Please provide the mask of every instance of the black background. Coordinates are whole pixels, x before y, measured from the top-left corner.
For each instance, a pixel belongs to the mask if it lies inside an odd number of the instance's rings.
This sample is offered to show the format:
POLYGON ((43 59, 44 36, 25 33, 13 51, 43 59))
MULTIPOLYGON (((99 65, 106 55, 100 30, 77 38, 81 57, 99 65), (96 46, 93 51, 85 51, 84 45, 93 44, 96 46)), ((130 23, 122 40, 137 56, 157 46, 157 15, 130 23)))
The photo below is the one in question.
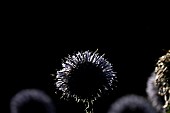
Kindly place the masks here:
POLYGON ((55 104, 58 113, 68 113, 72 112, 77 113, 84 113, 82 104, 76 104, 76 102, 60 100, 58 96, 54 92, 55 89, 53 83, 53 79, 50 74, 55 73, 55 69, 61 69, 61 59, 74 52, 87 50, 94 51, 97 49, 100 54, 105 53, 105 58, 113 64, 113 67, 117 74, 119 82, 118 85, 118 89, 115 94, 99 99, 94 106, 95 113, 106 113, 109 106, 115 99, 127 94, 136 94, 146 96, 145 88, 147 79, 153 70, 158 57, 164 54, 167 47, 162 46, 163 44, 167 46, 168 41, 163 39, 169 37, 169 31, 168 22, 164 10, 160 10, 155 7, 151 8, 150 5, 143 7, 136 6, 132 7, 126 4, 122 5, 107 6, 97 5, 93 6, 79 5, 78 7, 62 4, 61 8, 59 5, 54 6, 48 5, 44 5, 27 6, 23 5, 20 8, 16 7, 9 9, 7 7, 7 14, 5 11, 3 33, 4 41, 2 41, 2 63, 3 67, 2 84, 2 97, 4 112, 9 112, 9 107, 10 99, 18 92, 23 89, 31 88, 35 88, 43 90, 51 97, 55 104))

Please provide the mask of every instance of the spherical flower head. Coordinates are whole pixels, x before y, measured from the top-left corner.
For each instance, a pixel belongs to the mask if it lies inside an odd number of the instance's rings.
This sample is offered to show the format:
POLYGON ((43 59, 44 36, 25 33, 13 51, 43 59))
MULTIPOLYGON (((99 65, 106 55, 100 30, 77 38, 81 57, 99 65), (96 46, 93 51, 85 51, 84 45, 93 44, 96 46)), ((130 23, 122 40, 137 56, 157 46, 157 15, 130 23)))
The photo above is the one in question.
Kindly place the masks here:
POLYGON ((53 102, 49 95, 48 95, 44 92, 38 89, 25 89, 20 91, 12 97, 10 103, 10 107, 11 113, 18 113, 25 112, 23 113, 32 112, 40 112, 40 108, 41 110, 41 112, 54 113, 56 112, 55 109, 54 103, 53 102), (41 105, 41 107, 40 107, 37 105, 41 105))
POLYGON ((164 105, 164 101, 163 97, 161 97, 158 93, 159 90, 157 86, 156 87, 155 77, 156 77, 154 72, 153 71, 150 77, 148 77, 146 91, 148 97, 147 97, 150 102, 151 102, 152 106, 156 109, 158 113, 165 113, 165 111, 162 106, 164 105))
POLYGON ((108 109, 108 113, 157 113, 155 109, 150 103, 147 99, 141 96, 133 94, 128 94, 130 95, 126 95, 121 97, 111 104, 110 108, 108 109))
POLYGON ((156 109, 158 112, 165 113, 169 111, 170 112, 170 81, 170 49, 167 53, 159 58, 156 64, 154 72, 151 75, 148 79, 147 84, 146 91, 148 95, 148 99, 150 100, 152 104, 156 109))
POLYGON ((163 107, 164 108, 167 110, 170 110, 170 50, 168 50, 168 52, 164 55, 160 57, 156 65, 155 70, 155 75, 156 75, 155 79, 155 83, 158 88, 158 94, 164 98, 165 103, 163 107))
POLYGON ((71 55, 67 55, 69 56, 63 60, 62 65, 62 69, 57 71, 56 76, 56 89, 62 91, 62 98, 68 99, 73 98, 78 102, 81 101, 89 104, 87 105, 88 107, 90 103, 93 104, 93 100, 94 102, 96 100, 104 94, 106 94, 110 91, 113 91, 117 86, 116 87, 117 79, 116 72, 113 71, 111 63, 108 62, 104 57, 104 55, 98 56, 100 55, 96 52, 98 51, 93 52, 87 51, 83 51, 85 52, 79 52, 75 54, 71 55))

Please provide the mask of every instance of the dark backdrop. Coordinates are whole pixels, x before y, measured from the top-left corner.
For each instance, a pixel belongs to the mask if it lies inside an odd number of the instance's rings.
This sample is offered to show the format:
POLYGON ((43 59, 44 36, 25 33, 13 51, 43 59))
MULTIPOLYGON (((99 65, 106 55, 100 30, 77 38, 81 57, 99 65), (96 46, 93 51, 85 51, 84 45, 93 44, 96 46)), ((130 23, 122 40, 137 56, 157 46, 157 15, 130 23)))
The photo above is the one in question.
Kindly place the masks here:
MULTIPOLYGON (((138 8, 138 10, 132 9, 121 9, 104 8, 100 10, 95 9, 91 10, 86 7, 72 8, 65 9, 64 7, 55 9, 55 7, 44 7, 41 11, 42 5, 41 8, 35 8, 35 10, 31 10, 31 8, 19 8, 15 10, 11 10, 6 14, 5 21, 6 24, 4 28, 5 32, 4 40, 6 38, 3 48, 2 59, 3 71, 5 72, 2 76, 2 92, 3 108, 5 108, 5 112, 9 112, 9 103, 11 98, 18 92, 23 89, 31 88, 35 88, 43 90, 51 97, 55 104, 58 113, 68 113, 72 112, 77 113, 83 113, 83 106, 74 102, 67 102, 63 100, 59 100, 58 96, 54 94, 53 78, 49 74, 55 73, 55 69, 61 68, 61 59, 74 52, 85 50, 95 51, 97 49, 100 54, 105 53, 105 56, 113 65, 114 70, 117 71, 118 81, 119 79, 118 88, 115 94, 99 99, 95 104, 94 107, 96 113, 106 113, 109 106, 115 99, 127 94, 136 94, 146 96, 145 87, 146 89, 146 82, 151 73, 154 69, 155 64, 158 58, 166 52, 163 50, 168 48, 160 45, 162 37, 169 37, 168 32, 169 28, 167 23, 163 14, 161 20, 157 18, 157 13, 161 14, 161 12, 151 10, 147 11, 143 11, 138 8), (154 40, 159 40, 159 43, 155 43, 154 40)), ((163 43, 167 42, 165 39, 163 43)))

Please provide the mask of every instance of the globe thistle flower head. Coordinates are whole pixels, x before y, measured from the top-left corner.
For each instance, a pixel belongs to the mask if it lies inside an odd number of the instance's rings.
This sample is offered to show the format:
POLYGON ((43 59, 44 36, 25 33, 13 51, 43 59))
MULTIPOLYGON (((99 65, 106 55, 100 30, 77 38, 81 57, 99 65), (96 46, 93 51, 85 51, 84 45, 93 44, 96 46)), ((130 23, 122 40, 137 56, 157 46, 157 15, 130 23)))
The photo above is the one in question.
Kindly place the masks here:
POLYGON ((62 91, 62 98, 67 99, 73 98, 74 99, 78 102, 82 102, 86 104, 87 108, 89 108, 93 103, 96 100, 104 94, 108 93, 108 92, 113 90, 117 87, 116 85, 117 81, 116 72, 113 71, 111 63, 108 62, 104 57, 104 55, 99 56, 99 55, 96 50, 95 52, 86 51, 84 52, 79 52, 75 54, 71 55, 67 55, 69 56, 63 60, 62 65, 62 69, 56 72, 56 89, 62 91))
POLYGON ((107 113, 157 113, 155 109, 146 98, 138 95, 132 94, 128 94, 130 95, 126 95, 121 97, 114 102, 110 105, 110 108, 109 108, 107 113))
POLYGON ((160 57, 156 65, 155 70, 155 75, 156 75, 155 79, 155 83, 158 88, 158 94, 162 97, 164 98, 165 103, 163 107, 165 109, 169 111, 170 111, 170 50, 168 50, 168 52, 164 55, 160 57))
POLYGON ((156 78, 155 72, 152 72, 150 76, 149 78, 148 76, 146 91, 148 97, 147 97, 150 102, 151 102, 152 106, 156 109, 158 113, 165 113, 165 111, 162 106, 164 105, 164 101, 163 97, 161 97, 158 93, 159 90, 157 86, 156 87, 155 76, 156 78))
POLYGON ((20 91, 12 97, 10 103, 10 109, 11 113, 22 113, 22 112, 26 113, 30 112, 28 113, 40 112, 40 110, 44 113, 44 112, 51 113, 55 113, 56 111, 55 112, 55 107, 53 102, 51 98, 44 92, 38 89, 25 89, 20 91))

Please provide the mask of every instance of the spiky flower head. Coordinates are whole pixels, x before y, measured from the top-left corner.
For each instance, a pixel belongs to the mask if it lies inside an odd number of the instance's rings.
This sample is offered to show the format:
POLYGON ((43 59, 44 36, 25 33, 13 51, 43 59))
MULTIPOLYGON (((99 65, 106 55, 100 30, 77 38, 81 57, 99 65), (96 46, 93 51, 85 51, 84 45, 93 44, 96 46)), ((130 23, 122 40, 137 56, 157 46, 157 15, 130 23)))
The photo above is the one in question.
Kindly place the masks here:
POLYGON ((155 69, 156 81, 155 79, 156 85, 159 89, 158 94, 164 98, 165 102, 164 106, 162 107, 166 109, 166 110, 170 110, 170 50, 168 50, 168 52, 164 55, 160 57, 156 65, 155 69))
POLYGON ((107 113, 157 113, 155 109, 145 97, 133 94, 127 94, 129 95, 125 95, 119 98, 109 106, 111 107, 109 108, 107 113))
POLYGON ((56 89, 62 91, 62 98, 67 99, 73 98, 74 99, 78 102, 82 102, 86 104, 86 110, 90 108, 91 107, 89 106, 94 104, 92 103, 104 94, 108 93, 110 91, 114 90, 117 86, 116 87, 117 79, 116 72, 113 71, 111 63, 108 62, 104 57, 104 55, 99 56, 99 53, 97 53, 97 49, 95 52, 86 51, 77 53, 72 55, 73 56, 69 55, 65 58, 62 63, 62 69, 57 71, 56 74, 56 89))
POLYGON ((23 111, 27 113, 34 112, 38 112, 36 111, 40 109, 39 108, 38 105, 42 105, 42 107, 41 108, 41 110, 45 110, 40 112, 42 112, 53 113, 55 113, 56 112, 54 104, 52 100, 49 95, 48 96, 45 92, 38 89, 24 89, 22 90, 17 93, 11 98, 10 105, 10 110, 11 112, 9 113, 19 113, 23 111), (39 104, 33 104, 37 102, 39 104), (42 109, 42 108, 46 108, 44 109, 42 109), (35 106, 32 106, 33 105, 35 106))
POLYGON ((146 91, 148 97, 147 97, 150 102, 151 102, 153 107, 157 110, 158 113, 165 113, 165 109, 162 107, 164 104, 164 100, 158 93, 159 89, 157 85, 156 87, 155 76, 156 78, 155 72, 152 72, 150 76, 148 77, 146 91))

